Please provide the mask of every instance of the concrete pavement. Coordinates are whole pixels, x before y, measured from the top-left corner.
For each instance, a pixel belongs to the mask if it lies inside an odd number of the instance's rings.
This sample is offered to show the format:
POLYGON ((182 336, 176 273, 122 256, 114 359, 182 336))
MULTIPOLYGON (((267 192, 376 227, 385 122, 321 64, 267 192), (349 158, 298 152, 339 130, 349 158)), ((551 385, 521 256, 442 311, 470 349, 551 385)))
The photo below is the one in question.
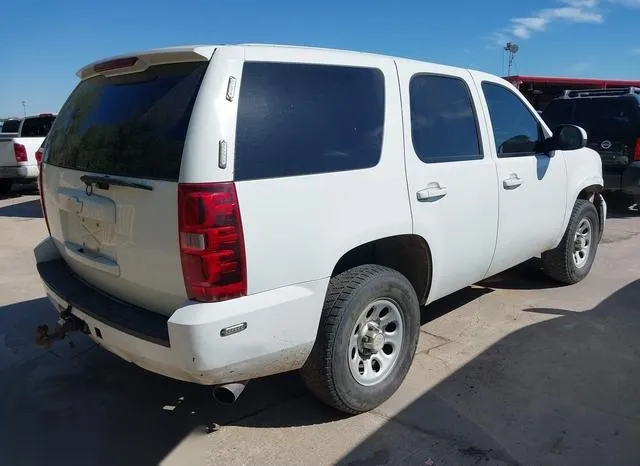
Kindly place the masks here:
POLYGON ((97 347, 83 335, 72 335, 74 346, 62 341, 46 352, 33 344, 36 325, 55 322, 55 314, 45 298, 34 268, 31 249, 46 232, 36 194, 27 190, 0 203, 0 464, 128 465, 243 464, 462 465, 489 464, 627 465, 640 464, 640 289, 640 215, 621 213, 612 215, 591 276, 573 287, 558 287, 544 278, 535 260, 426 307, 419 350, 409 376, 396 395, 376 411, 356 417, 339 416, 307 395, 296 373, 253 381, 233 408, 215 404, 208 388, 166 379, 131 365, 97 347))

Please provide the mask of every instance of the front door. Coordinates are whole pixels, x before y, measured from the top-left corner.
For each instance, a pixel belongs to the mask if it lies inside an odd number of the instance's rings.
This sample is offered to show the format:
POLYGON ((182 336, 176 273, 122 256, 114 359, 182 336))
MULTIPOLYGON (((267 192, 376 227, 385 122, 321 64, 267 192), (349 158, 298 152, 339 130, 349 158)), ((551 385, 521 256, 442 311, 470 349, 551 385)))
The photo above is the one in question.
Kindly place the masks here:
POLYGON ((398 68, 402 92, 406 167, 414 233, 423 236, 429 244, 433 261, 432 283, 428 301, 432 301, 482 279, 488 270, 495 248, 498 213, 498 195, 495 164, 487 142, 486 126, 479 125, 477 116, 481 111, 479 94, 468 72, 437 65, 399 63, 398 68))
POLYGON ((499 221, 498 236, 495 254, 489 273, 493 275, 554 247, 560 233, 566 207, 566 166, 560 151, 549 153, 540 153, 537 149, 539 141, 550 136, 531 107, 526 104, 523 98, 504 84, 487 78, 480 84, 486 103, 486 112, 493 134, 494 152, 497 156, 499 203, 499 221))

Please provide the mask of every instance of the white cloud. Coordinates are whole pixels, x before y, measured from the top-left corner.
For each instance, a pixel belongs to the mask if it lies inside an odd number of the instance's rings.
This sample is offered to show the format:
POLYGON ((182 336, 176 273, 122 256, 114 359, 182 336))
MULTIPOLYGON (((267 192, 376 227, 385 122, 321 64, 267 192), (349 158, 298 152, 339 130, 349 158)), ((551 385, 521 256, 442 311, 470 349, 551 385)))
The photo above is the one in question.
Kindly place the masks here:
POLYGON ((631 7, 640 8, 640 0, 609 0, 610 3, 618 4, 624 6, 631 7))
MULTIPOLYGON (((510 21, 511 25, 502 31, 493 34, 491 38, 504 43, 511 38, 528 39, 533 33, 545 31, 548 25, 555 22, 584 23, 593 23, 595 24, 604 22, 604 17, 598 8, 599 4, 599 0, 560 0, 561 6, 543 9, 529 16, 512 18, 510 21)), ((614 1, 632 2, 637 3, 640 7, 640 0, 609 0, 614 1)))
POLYGON ((562 0, 562 3, 566 4, 572 7, 581 8, 594 8, 598 5, 599 1, 600 0, 562 0))

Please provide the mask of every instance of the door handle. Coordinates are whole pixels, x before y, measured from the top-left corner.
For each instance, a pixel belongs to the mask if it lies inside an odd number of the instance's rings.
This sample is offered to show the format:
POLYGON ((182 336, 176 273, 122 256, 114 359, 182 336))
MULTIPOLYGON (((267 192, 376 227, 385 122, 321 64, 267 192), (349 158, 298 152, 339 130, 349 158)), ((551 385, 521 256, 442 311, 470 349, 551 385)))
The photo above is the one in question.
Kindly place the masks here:
POLYGON ((421 190, 417 192, 417 197, 418 201, 423 202, 437 200, 443 197, 447 194, 447 188, 438 185, 421 190))
POLYGON ((519 178, 517 174, 511 174, 508 178, 503 180, 503 187, 506 189, 514 189, 522 185, 523 184, 523 180, 519 178))

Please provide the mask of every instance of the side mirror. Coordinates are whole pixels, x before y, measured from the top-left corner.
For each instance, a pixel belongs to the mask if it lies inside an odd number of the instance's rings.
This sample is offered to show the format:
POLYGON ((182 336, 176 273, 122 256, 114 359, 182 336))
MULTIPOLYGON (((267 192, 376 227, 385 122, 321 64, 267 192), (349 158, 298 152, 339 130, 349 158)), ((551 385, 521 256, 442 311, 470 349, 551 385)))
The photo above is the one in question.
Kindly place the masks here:
POLYGON ((551 150, 561 150, 565 151, 581 149, 587 145, 587 133, 583 128, 573 125, 561 125, 556 128, 551 139, 551 150))

